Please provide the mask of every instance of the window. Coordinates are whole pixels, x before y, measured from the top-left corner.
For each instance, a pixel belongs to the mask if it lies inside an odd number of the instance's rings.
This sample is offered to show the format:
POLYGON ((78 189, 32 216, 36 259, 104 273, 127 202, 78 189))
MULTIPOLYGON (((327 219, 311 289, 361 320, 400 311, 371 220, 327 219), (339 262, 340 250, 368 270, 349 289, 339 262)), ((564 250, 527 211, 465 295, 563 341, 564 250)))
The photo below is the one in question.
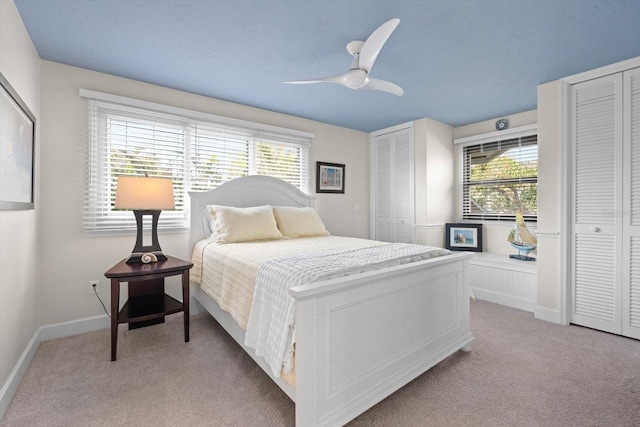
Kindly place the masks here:
POLYGON ((537 134, 528 131, 518 135, 505 135, 505 139, 486 139, 482 142, 473 141, 473 138, 466 138, 460 149, 462 174, 462 220, 514 220, 516 208, 522 207, 525 220, 537 221, 537 173, 538 165, 537 134))
POLYGON ((188 191, 207 191, 237 177, 260 174, 278 177, 308 193, 309 184, 309 164, 310 146, 313 134, 231 119, 83 90, 80 95, 89 98, 89 159, 87 192, 83 226, 91 234, 108 232, 113 233, 136 229, 135 219, 131 212, 113 210, 117 177, 123 175, 166 177, 173 179, 176 210, 162 212, 159 222, 159 229, 183 229, 189 226, 188 191))

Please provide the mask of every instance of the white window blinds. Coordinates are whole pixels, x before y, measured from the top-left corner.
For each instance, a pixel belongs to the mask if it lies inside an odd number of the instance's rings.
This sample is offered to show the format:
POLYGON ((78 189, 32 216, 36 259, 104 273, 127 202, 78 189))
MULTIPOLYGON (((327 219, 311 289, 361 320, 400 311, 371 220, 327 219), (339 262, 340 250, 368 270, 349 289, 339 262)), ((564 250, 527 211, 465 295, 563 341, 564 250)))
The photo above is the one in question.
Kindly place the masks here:
POLYGON ((461 199, 463 220, 514 220, 517 207, 522 207, 525 220, 537 221, 537 173, 538 165, 537 134, 529 134, 510 138, 505 135, 505 139, 492 140, 480 143, 467 142, 459 149, 462 156, 462 195, 461 199))
POLYGON ((137 229, 132 212, 113 210, 117 177, 123 175, 166 177, 173 179, 175 202, 175 210, 161 212, 158 229, 183 229, 188 227, 188 191, 206 191, 234 178, 254 174, 271 175, 282 179, 307 192, 309 184, 309 157, 312 134, 247 122, 87 91, 80 95, 89 98, 89 152, 87 190, 84 214, 84 227, 90 234, 113 233, 137 229))

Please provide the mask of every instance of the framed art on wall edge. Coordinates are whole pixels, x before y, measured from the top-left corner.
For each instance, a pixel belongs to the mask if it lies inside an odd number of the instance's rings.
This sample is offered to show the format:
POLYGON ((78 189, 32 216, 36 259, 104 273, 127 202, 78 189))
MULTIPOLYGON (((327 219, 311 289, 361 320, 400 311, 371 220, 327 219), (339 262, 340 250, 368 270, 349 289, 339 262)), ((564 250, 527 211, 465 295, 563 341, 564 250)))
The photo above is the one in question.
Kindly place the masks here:
POLYGON ((482 224, 460 223, 446 223, 446 241, 445 247, 450 250, 455 251, 465 251, 482 252, 483 248, 482 229, 482 224))
POLYGON ((316 175, 316 193, 337 193, 344 194, 345 190, 345 165, 333 163, 317 162, 316 175))
POLYGON ((0 73, 0 210, 23 210, 34 209, 34 171, 35 117, 7 80, 0 73))

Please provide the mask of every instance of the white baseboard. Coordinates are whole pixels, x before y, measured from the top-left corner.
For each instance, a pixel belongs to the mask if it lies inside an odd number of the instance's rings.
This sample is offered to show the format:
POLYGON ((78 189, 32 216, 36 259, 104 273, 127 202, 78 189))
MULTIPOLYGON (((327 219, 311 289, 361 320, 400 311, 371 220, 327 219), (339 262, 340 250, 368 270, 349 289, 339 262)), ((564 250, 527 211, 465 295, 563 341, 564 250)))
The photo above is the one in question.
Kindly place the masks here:
POLYGON ((39 333, 39 329, 32 337, 5 383, 0 391, 0 419, 3 417, 24 375, 40 344, 39 333))
POLYGON ((562 324, 559 310, 550 309, 542 306, 536 305, 534 313, 534 318, 557 324, 562 324))
POLYGON ((103 315, 87 318, 40 327, 39 331, 40 337, 40 342, 52 339, 84 333, 102 329, 110 328, 110 318, 105 314, 103 315))
POLYGON ((478 299, 514 308, 524 310, 533 313, 536 306, 536 301, 516 296, 484 289, 472 287, 471 289, 474 297, 478 299))

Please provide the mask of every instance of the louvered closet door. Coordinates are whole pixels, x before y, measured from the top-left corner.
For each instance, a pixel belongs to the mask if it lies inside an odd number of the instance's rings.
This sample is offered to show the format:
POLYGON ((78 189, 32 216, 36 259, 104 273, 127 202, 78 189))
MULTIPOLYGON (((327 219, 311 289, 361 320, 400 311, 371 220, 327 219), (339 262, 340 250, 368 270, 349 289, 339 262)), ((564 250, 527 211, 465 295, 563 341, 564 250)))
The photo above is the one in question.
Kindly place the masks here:
POLYGON ((399 128, 375 135, 373 140, 375 153, 374 166, 375 176, 372 176, 375 189, 375 225, 375 239, 383 241, 412 243, 414 239, 413 208, 413 143, 412 139, 413 131, 412 127, 399 128))
POLYGON ((622 75, 613 75, 571 86, 573 105, 572 113, 573 157, 574 180, 573 187, 572 270, 572 322, 578 324, 614 333, 620 334, 622 321, 621 302, 621 245, 616 235, 620 236, 622 222, 617 214, 621 209, 622 194, 620 186, 622 175, 622 75))
POLYGON ((624 193, 624 207, 622 211, 622 219, 624 224, 623 237, 624 242, 623 253, 622 310, 623 308, 622 334, 633 338, 640 339, 640 69, 624 72, 624 159, 623 180, 625 184, 624 193))
POLYGON ((375 222, 376 239, 389 242, 393 241, 392 228, 392 195, 391 188, 392 182, 391 167, 392 145, 392 134, 384 134, 376 137, 375 141, 376 159, 376 175, 375 179, 376 183, 375 189, 376 193, 375 206, 375 222))
POLYGON ((393 213, 394 237, 394 242, 409 243, 413 243, 413 207, 411 201, 412 192, 413 172, 412 164, 413 160, 412 152, 413 148, 411 144, 411 135, 412 129, 404 129, 393 133, 394 140, 393 149, 394 147, 393 163, 393 204, 394 208, 393 213))

